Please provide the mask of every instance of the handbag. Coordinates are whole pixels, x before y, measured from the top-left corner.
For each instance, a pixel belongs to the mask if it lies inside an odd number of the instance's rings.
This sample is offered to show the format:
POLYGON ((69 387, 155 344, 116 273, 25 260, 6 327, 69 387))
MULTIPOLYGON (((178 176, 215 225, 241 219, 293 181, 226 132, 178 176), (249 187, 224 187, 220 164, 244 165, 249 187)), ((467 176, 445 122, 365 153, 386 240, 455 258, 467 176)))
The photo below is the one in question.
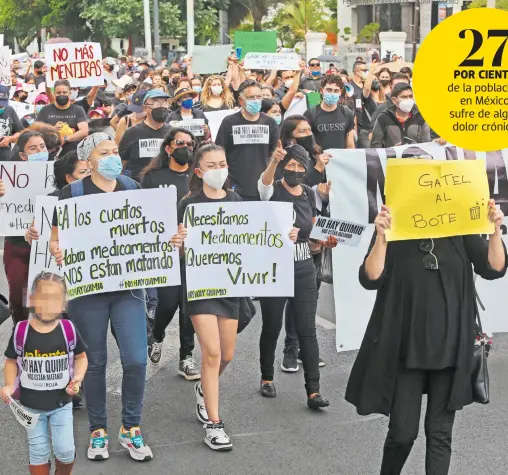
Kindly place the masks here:
POLYGON ((481 306, 482 310, 486 310, 483 305, 475 288, 475 302, 476 324, 475 329, 476 336, 473 357, 473 370, 471 379, 473 396, 473 401, 478 403, 485 404, 489 403, 490 399, 489 380, 488 366, 487 363, 491 345, 483 331, 477 303, 481 306))
POLYGON ((239 319, 238 324, 237 333, 241 333, 248 325, 256 313, 256 309, 250 297, 240 297, 239 319))
POLYGON ((332 261, 332 248, 323 247, 319 257, 317 268, 317 278, 319 282, 325 282, 323 283, 333 284, 332 261))
POLYGON ((9 318, 11 314, 11 310, 8 304, 8 302, 6 298, 1 294, 0 295, 0 325, 9 318))

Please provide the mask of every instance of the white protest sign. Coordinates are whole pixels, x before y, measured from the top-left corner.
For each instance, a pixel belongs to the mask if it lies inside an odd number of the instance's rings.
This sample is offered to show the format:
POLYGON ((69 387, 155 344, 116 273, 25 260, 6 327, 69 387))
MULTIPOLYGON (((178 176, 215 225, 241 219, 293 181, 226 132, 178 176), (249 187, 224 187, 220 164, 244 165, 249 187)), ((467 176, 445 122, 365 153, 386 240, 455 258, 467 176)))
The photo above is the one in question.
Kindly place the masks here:
POLYGON ((139 139, 139 158, 152 158, 158 155, 163 139, 159 138, 152 138, 148 139, 139 139))
POLYGON ((28 103, 18 102, 10 100, 9 102, 9 106, 11 106, 16 112, 16 113, 20 119, 29 114, 30 114, 34 113, 35 109, 35 107, 33 103, 28 103))
POLYGON ((171 121, 169 125, 176 128, 183 128, 193 133, 195 137, 200 137, 204 136, 204 131, 205 119, 185 119, 180 121, 171 121))
POLYGON ((244 68, 250 70, 264 70, 262 69, 271 70, 299 70, 299 56, 295 53, 260 53, 250 52, 245 55, 244 64, 244 68))
MULTIPOLYGON (((364 237, 356 248, 337 246, 333 253, 333 273, 337 331, 336 342, 338 351, 354 350, 359 348, 374 306, 376 291, 366 291, 358 282, 358 271, 367 253, 375 228, 373 222, 384 200, 385 173, 387 160, 391 158, 399 158, 422 155, 429 155, 435 160, 484 160, 492 197, 508 217, 508 149, 490 152, 473 152, 453 146, 441 146, 436 143, 426 143, 384 149, 328 150, 332 157, 326 169, 327 177, 332 183, 330 194, 331 215, 353 223, 359 223, 366 226, 364 237)), ((490 302, 482 316, 483 329, 492 332, 508 332, 508 321, 505 317, 504 305, 498 297, 505 294, 508 283, 508 275, 502 279, 489 282, 480 278, 476 278, 476 287, 483 302, 490 302)), ((502 230, 504 243, 508 246, 508 218, 505 218, 502 230)))
POLYGON ((270 130, 268 125, 252 124, 254 125, 238 125, 232 126, 233 141, 234 145, 249 144, 269 144, 270 136, 270 130))
POLYGON ((176 196, 176 187, 164 188, 125 191, 110 193, 106 197, 102 194, 89 195, 82 197, 59 201, 57 207, 59 244, 65 257, 62 270, 67 286, 69 299, 91 294, 131 289, 180 285, 179 251, 169 244, 171 237, 177 233, 176 196), (153 206, 157 203, 165 206, 153 206))
POLYGON ((46 82, 47 86, 54 86, 55 81, 59 79, 64 79, 69 80, 72 87, 76 87, 99 86, 104 84, 101 46, 99 43, 80 42, 82 43, 45 43, 45 54, 47 70, 46 77, 46 82))
POLYGON ((27 410, 14 400, 10 397, 9 407, 18 422, 24 427, 28 429, 33 429, 37 425, 40 415, 32 413, 27 410))
POLYGON ((0 162, 0 177, 6 189, 5 195, 0 198, 0 236, 23 236, 31 224, 33 219, 36 196, 41 195, 46 195, 54 190, 53 162, 0 162))
POLYGON ((8 46, 0 46, 0 86, 11 86, 11 79, 10 58, 10 50, 8 46))
POLYGON ((53 273, 57 275, 61 275, 60 267, 56 263, 52 255, 49 250, 49 244, 51 235, 53 214, 55 206, 58 201, 58 197, 48 196, 37 196, 35 203, 35 211, 34 226, 39 234, 39 239, 32 242, 31 247, 28 281, 28 289, 30 290, 36 276, 43 271, 53 273))
POLYGON ((232 45, 222 45, 206 46, 194 45, 192 53, 192 71, 197 74, 211 74, 222 73, 228 69, 228 65, 227 60, 232 51, 232 45))
POLYGON ((185 254, 187 297, 189 301, 211 298, 254 296, 264 297, 273 296, 294 296, 294 245, 289 238, 289 233, 293 226, 293 203, 271 202, 220 202, 193 204, 187 206, 184 216, 184 224, 188 232, 185 242, 185 254))
POLYGON ((344 244, 352 247, 356 247, 359 244, 366 226, 352 223, 328 217, 320 216, 317 219, 310 235, 310 239, 316 239, 326 241, 330 235, 338 239, 339 244, 344 244))
POLYGON ((284 119, 286 119, 292 116, 297 115, 303 115, 307 109, 307 101, 303 98, 294 98, 290 105, 288 109, 284 114, 284 119))
POLYGON ((226 117, 239 111, 232 109, 226 109, 224 110, 215 111, 209 112, 205 112, 205 116, 206 116, 208 120, 208 124, 212 136, 212 140, 215 142, 218 131, 223 120, 226 117))

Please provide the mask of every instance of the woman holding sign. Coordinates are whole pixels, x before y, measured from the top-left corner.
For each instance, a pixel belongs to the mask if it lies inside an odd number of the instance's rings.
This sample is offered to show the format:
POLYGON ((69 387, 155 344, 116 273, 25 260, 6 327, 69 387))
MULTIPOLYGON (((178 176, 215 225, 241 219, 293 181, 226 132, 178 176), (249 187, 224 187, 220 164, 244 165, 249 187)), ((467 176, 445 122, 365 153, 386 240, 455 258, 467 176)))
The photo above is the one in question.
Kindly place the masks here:
MULTIPOLYGON (((259 195, 263 201, 281 201, 293 203, 295 228, 297 232, 297 236, 294 253, 294 297, 273 297, 260 299, 262 311, 263 325, 260 340, 261 394, 266 397, 277 397, 274 382, 274 360, 278 337, 281 330, 284 310, 287 300, 292 305, 297 336, 300 344, 300 351, 303 364, 308 408, 317 409, 329 406, 329 402, 320 393, 319 351, 315 325, 317 302, 316 272, 309 245, 309 237, 317 214, 314 191, 303 183, 308 171, 309 163, 309 153, 300 145, 292 145, 283 150, 281 141, 275 151, 269 165, 258 181, 259 195), (282 175, 282 180, 274 182, 276 168, 282 175)), ((329 241, 320 243, 333 248, 337 243, 336 238, 329 237, 329 241)))
MULTIPOLYGON (((69 316, 88 345, 89 370, 85 378, 85 393, 89 420, 90 438, 87 456, 92 460, 103 460, 109 458, 108 445, 106 395, 107 339, 109 324, 113 329, 120 352, 120 358, 123 370, 122 393, 122 426, 119 431, 118 440, 134 460, 147 461, 153 458, 152 451, 145 442, 140 427, 146 372, 146 327, 144 294, 142 289, 86 295, 69 301, 69 316)), ((77 153, 80 160, 87 160, 91 171, 91 176, 64 187, 59 197, 60 200, 95 194, 140 189, 139 183, 121 174, 122 166, 117 144, 105 133, 94 133, 78 144, 77 153)), ((63 262, 64 251, 59 248, 57 215, 55 211, 53 225, 50 250, 59 265, 63 262)), ((181 247, 182 239, 177 233, 170 242, 177 247, 181 247)))
POLYGON ((425 420, 425 431, 427 442, 426 475, 448 475, 451 455, 452 430, 456 411, 473 402, 471 375, 473 371, 473 359, 476 303, 473 270, 484 279, 493 280, 504 276, 507 265, 507 256, 501 237, 502 211, 496 209, 495 200, 489 200, 489 217, 496 227, 488 241, 476 235, 443 238, 387 242, 385 231, 391 228, 392 218, 388 207, 383 206, 375 221, 375 232, 367 255, 360 269, 360 283, 368 290, 377 290, 376 303, 348 383, 345 399, 355 405, 360 415, 379 413, 389 416, 390 420, 381 467, 381 475, 400 475, 418 434, 423 393, 427 393, 427 410, 425 420))

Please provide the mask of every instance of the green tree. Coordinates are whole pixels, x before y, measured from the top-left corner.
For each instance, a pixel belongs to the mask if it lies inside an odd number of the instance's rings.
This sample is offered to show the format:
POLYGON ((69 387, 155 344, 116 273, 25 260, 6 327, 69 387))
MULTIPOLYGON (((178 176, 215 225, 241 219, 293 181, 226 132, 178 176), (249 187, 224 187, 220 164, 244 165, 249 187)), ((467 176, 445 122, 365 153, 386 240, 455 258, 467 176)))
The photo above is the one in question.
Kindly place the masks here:
POLYGON ((234 9, 238 5, 242 6, 252 17, 253 21, 253 31, 262 31, 262 21, 272 6, 276 6, 279 2, 278 0, 232 0, 230 8, 234 9))
MULTIPOLYGON (((469 5, 469 9, 473 8, 477 8, 486 7, 487 5, 487 0, 475 0, 469 5)), ((508 11, 508 0, 496 0, 496 9, 498 9, 508 11)))
POLYGON ((362 42, 378 44, 378 35, 380 27, 379 23, 369 23, 361 30, 356 41, 361 43, 362 42))

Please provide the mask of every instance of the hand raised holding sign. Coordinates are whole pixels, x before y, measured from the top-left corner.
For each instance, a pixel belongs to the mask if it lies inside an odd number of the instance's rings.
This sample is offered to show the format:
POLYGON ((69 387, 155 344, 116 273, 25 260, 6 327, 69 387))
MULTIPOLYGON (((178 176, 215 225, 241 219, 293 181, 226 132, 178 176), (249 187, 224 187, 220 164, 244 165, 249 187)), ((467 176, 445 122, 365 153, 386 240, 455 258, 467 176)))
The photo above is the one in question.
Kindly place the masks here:
POLYGON ((4 196, 5 194, 6 188, 5 190, 5 185, 4 185, 2 180, 0 180, 0 197, 4 196))
POLYGON ((289 235, 290 240, 295 243, 296 243, 298 236, 299 230, 301 229, 294 227, 293 227, 290 232, 289 235))
POLYGON ((381 210, 375 219, 374 224, 375 224, 376 232, 378 236, 385 236, 385 232, 387 229, 391 229, 391 224, 392 220, 390 208, 386 205, 382 205, 381 210))
POLYGON ((187 230, 184 226, 183 224, 179 224, 178 227, 178 233, 171 237, 170 244, 174 247, 178 249, 182 248, 183 244, 184 241, 187 236, 187 230))
POLYGON ((57 265, 62 265, 63 261, 63 253, 61 249, 59 247, 59 242, 57 241, 51 241, 49 248, 50 252, 53 256, 57 265))
POLYGON ((495 224, 495 234, 501 234, 501 226, 503 222, 504 217, 504 213, 499 209, 497 207, 494 199, 490 199, 488 204, 489 210, 489 220, 495 224))

